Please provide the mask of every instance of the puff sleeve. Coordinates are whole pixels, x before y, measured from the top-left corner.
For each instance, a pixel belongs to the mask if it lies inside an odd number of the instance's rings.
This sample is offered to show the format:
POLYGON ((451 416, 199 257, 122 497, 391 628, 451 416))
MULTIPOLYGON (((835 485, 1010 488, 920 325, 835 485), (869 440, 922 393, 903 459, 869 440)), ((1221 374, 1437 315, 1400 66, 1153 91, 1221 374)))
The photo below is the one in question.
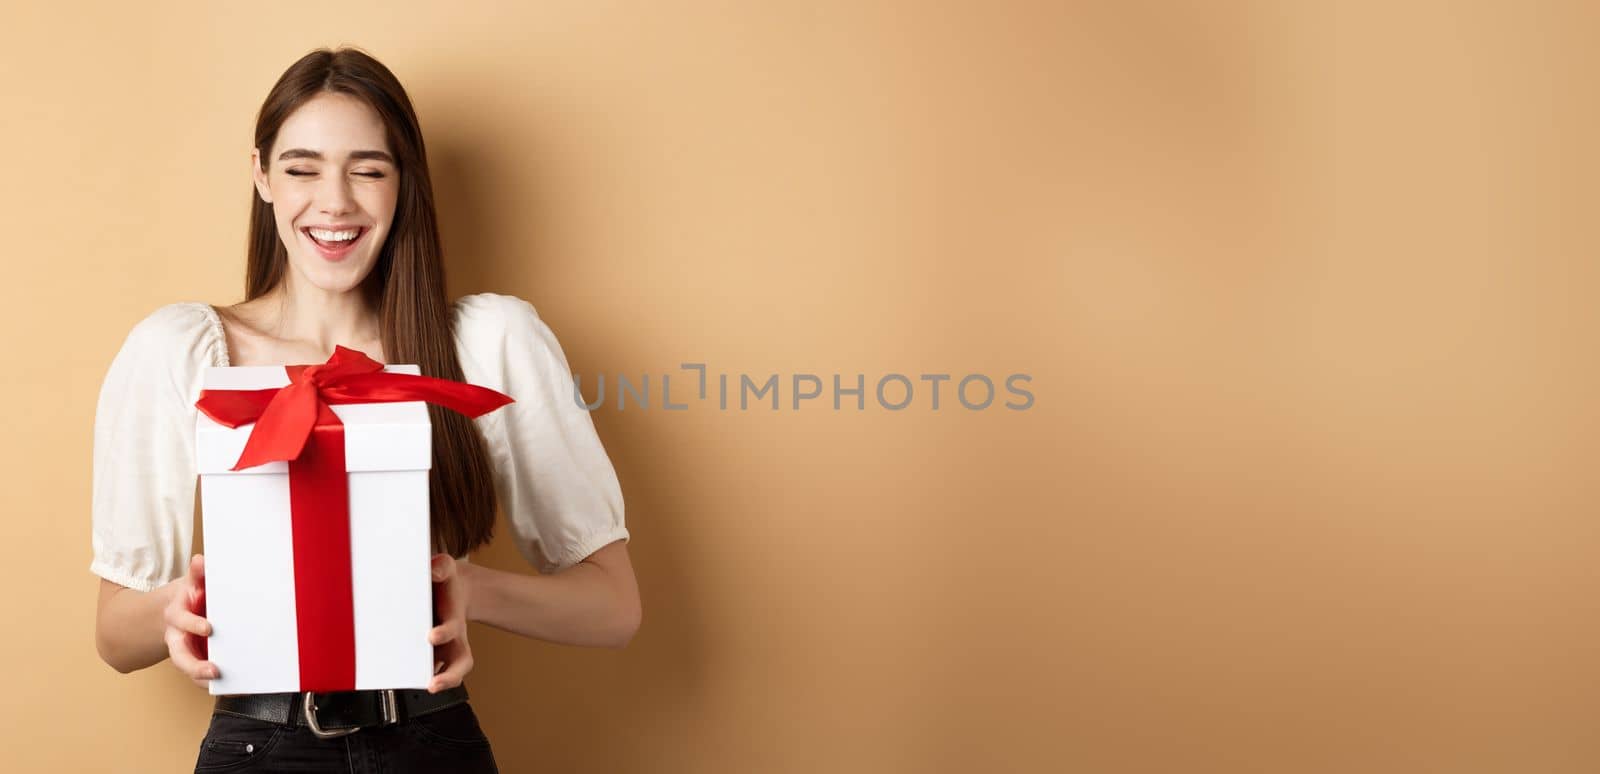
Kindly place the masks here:
POLYGON ((193 540, 196 470, 192 440, 201 369, 215 361, 217 343, 208 317, 198 304, 186 302, 164 306, 134 325, 106 372, 98 398, 93 431, 91 573, 135 590, 148 591, 182 576, 193 540))
POLYGON ((569 568, 608 543, 630 539, 624 520, 624 504, 616 472, 597 434, 588 410, 575 400, 572 375, 559 342, 531 304, 515 296, 483 293, 463 297, 456 302, 458 351, 466 380, 509 394, 516 401, 478 419, 489 448, 497 496, 523 558, 542 573, 549 574, 569 568))

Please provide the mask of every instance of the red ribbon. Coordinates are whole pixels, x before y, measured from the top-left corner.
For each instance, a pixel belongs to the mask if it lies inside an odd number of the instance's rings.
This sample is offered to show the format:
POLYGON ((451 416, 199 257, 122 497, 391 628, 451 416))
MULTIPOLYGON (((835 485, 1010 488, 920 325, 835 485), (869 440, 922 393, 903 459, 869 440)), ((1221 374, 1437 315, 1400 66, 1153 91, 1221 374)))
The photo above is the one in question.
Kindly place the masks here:
POLYGON ((324 364, 284 366, 292 383, 287 387, 258 390, 202 390, 196 407, 219 424, 232 428, 256 422, 234 471, 274 461, 288 461, 301 691, 325 692, 355 690, 355 652, 348 486, 345 459, 344 426, 329 405, 423 400, 474 418, 514 401, 508 396, 485 387, 431 377, 382 372, 383 365, 355 350, 336 345, 334 354, 324 364))

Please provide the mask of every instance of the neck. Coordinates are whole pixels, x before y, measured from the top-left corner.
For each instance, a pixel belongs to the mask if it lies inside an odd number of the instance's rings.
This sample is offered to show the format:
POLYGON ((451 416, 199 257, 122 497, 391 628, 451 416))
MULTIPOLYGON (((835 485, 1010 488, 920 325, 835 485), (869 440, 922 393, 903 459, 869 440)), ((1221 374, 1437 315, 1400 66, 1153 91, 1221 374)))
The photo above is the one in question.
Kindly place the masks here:
POLYGON ((354 346, 379 337, 377 314, 367 303, 359 286, 348 291, 328 291, 301 281, 293 271, 289 271, 281 284, 265 297, 267 308, 275 310, 276 319, 273 334, 281 339, 304 341, 316 346, 319 351, 331 353, 336 345, 354 346))

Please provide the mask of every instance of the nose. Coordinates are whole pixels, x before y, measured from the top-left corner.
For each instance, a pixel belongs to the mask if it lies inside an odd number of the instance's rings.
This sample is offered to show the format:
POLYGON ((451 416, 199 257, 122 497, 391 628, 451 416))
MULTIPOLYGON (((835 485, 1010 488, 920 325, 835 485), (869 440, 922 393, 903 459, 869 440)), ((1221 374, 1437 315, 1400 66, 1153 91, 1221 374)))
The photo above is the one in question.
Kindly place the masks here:
POLYGON ((353 210, 354 202, 349 182, 343 175, 330 175, 325 177, 318 189, 318 210, 332 216, 340 216, 353 210))

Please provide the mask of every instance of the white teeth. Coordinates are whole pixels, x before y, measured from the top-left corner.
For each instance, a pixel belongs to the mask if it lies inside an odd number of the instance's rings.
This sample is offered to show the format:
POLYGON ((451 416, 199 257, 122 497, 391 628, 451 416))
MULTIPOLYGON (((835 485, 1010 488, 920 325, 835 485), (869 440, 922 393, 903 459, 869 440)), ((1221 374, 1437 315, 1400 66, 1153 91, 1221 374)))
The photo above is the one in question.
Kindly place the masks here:
POLYGON ((337 231, 330 231, 313 228, 308 230, 311 235, 322 241, 347 241, 355 238, 360 234, 359 230, 337 231))

